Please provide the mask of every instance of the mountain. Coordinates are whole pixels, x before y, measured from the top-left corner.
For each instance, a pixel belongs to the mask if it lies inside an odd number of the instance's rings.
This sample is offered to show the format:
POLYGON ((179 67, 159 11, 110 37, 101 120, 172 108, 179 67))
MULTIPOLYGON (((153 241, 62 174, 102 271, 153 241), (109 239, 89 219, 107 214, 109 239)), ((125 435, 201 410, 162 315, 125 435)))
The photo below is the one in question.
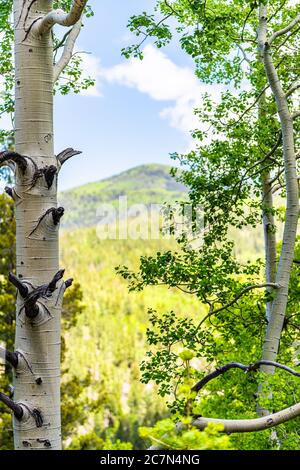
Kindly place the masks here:
POLYGON ((96 182, 86 184, 60 193, 59 198, 59 204, 63 206, 66 210, 63 222, 63 228, 76 228, 96 225, 98 221, 97 216, 97 210, 102 203, 111 204, 115 206, 118 204, 119 196, 127 196, 127 200, 128 206, 135 204, 144 204, 148 206, 152 203, 155 204, 161 204, 165 202, 172 202, 178 199, 182 199, 186 192, 185 187, 176 181, 170 174, 171 167, 165 165, 155 164, 148 164, 135 167, 112 177, 96 182))

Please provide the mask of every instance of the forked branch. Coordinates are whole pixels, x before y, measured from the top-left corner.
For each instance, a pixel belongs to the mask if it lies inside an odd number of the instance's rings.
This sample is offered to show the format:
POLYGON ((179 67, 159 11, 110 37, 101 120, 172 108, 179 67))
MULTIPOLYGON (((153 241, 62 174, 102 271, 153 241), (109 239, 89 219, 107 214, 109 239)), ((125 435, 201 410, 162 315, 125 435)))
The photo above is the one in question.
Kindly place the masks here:
POLYGON ((199 392, 207 383, 221 375, 222 375, 231 369, 236 368, 248 373, 252 371, 257 371, 260 367, 260 366, 264 365, 281 369, 295 376, 300 377, 300 373, 291 368, 287 366, 277 362, 264 360, 261 360, 249 365, 245 365, 237 362, 231 362, 219 367, 204 377, 196 384, 192 387, 192 391, 199 392))
POLYGON ((73 2, 70 11, 68 13, 60 9, 54 10, 50 12, 40 19, 33 25, 32 29, 32 33, 39 35, 42 35, 50 30, 55 25, 65 26, 67 27, 75 25, 80 19, 87 2, 87 0, 73 0, 73 2))
POLYGON ((204 322, 209 318, 214 315, 224 310, 225 310, 233 305, 245 294, 250 291, 254 289, 270 287, 274 288, 278 288, 278 285, 274 283, 264 283, 266 284, 252 285, 248 286, 243 289, 229 302, 223 306, 220 307, 214 310, 210 310, 208 314, 202 319, 198 326, 198 330, 204 322))
POLYGON ((28 318, 32 319, 36 318, 40 311, 40 307, 37 301, 41 298, 45 299, 51 297, 53 293, 57 288, 57 284, 62 278, 64 274, 65 270, 61 269, 54 275, 51 281, 47 284, 41 285, 34 289, 25 297, 24 301, 24 305, 25 313, 28 318))
POLYGON ((270 46, 274 40, 278 37, 284 34, 285 34, 295 27, 300 21, 300 14, 299 14, 283 29, 276 31, 270 38, 268 42, 270 46))
POLYGON ((27 297, 28 293, 28 287, 16 276, 12 273, 10 271, 8 278, 11 283, 16 287, 20 294, 23 298, 27 297))

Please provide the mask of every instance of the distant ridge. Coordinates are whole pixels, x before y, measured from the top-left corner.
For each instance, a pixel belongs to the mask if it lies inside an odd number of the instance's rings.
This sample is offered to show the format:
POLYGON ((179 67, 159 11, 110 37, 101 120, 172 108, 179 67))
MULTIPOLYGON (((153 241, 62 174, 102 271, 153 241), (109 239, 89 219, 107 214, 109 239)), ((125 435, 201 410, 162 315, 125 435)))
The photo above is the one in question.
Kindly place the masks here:
POLYGON ((148 206, 152 203, 161 204, 164 202, 172 202, 178 199, 182 199, 186 193, 186 188, 175 180, 170 174, 171 167, 166 165, 156 164, 147 164, 132 168, 117 175, 95 182, 87 184, 59 193, 59 204, 63 206, 66 210, 63 220, 63 228, 74 228, 92 226, 98 222, 96 214, 98 206, 102 203, 117 204, 119 196, 127 196, 128 204, 144 204, 148 206))

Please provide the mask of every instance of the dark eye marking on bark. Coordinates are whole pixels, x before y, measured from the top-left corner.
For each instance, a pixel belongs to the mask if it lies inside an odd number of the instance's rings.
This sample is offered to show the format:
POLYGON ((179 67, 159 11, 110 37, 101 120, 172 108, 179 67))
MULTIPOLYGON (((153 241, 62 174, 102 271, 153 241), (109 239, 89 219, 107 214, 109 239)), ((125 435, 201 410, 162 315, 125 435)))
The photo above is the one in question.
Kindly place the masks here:
POLYGON ((51 447, 51 442, 47 439, 39 439, 38 437, 37 442, 39 443, 43 443, 44 445, 44 447, 51 447))
POLYGON ((22 441, 23 446, 26 447, 31 447, 32 446, 30 442, 28 441, 24 441, 26 440, 22 441))
POLYGON ((64 208, 62 207, 57 208, 53 207, 49 209, 38 219, 38 220, 36 225, 30 233, 29 232, 28 238, 29 238, 39 229, 43 234, 49 230, 53 229, 53 224, 55 228, 58 224, 59 224, 60 220, 64 213, 64 208), (48 216, 51 216, 49 221, 48 216), (44 224, 43 226, 41 225, 44 224))
POLYGON ((21 20, 22 16, 25 6, 26 0, 23 0, 23 2, 20 13, 18 20, 16 24, 16 26, 18 26, 21 20))
POLYGON ((47 183, 47 188, 50 189, 53 183, 55 175, 57 174, 57 170, 56 166, 52 165, 48 166, 46 166, 42 168, 38 169, 35 170, 31 183, 30 189, 34 187, 35 186, 38 179, 42 177, 45 177, 46 185, 47 183))

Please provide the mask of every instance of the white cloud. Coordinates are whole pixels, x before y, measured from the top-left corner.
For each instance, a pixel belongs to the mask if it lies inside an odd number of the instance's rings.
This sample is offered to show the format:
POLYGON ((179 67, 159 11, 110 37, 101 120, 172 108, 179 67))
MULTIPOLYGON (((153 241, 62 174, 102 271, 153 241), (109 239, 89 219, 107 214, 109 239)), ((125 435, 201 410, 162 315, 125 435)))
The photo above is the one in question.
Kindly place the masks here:
POLYGON ((171 126, 180 130, 186 134, 200 124, 192 111, 201 101, 202 94, 207 91, 213 91, 215 96, 219 94, 222 87, 206 85, 202 84, 196 77, 192 68, 179 66, 176 64, 162 52, 148 44, 143 51, 144 55, 143 62, 138 59, 132 59, 102 71, 103 78, 109 82, 135 88, 141 92, 146 94, 156 101, 167 102, 171 103, 160 111, 160 116, 168 120, 171 126))
POLYGON ((142 61, 134 58, 108 68, 101 67, 100 60, 92 56, 86 56, 84 59, 84 66, 86 73, 96 79, 96 86, 84 93, 85 95, 96 96, 101 96, 101 82, 116 83, 120 85, 136 89, 140 92, 146 94, 155 101, 166 103, 162 108, 160 112, 160 117, 167 120, 171 126, 178 129, 188 136, 190 131, 200 125, 192 110, 199 105, 204 92, 212 92, 215 99, 217 99, 223 87, 219 85, 206 85, 201 83, 196 77, 192 68, 180 66, 176 64, 164 53, 158 50, 151 45, 147 45, 144 50, 144 58, 142 61))

